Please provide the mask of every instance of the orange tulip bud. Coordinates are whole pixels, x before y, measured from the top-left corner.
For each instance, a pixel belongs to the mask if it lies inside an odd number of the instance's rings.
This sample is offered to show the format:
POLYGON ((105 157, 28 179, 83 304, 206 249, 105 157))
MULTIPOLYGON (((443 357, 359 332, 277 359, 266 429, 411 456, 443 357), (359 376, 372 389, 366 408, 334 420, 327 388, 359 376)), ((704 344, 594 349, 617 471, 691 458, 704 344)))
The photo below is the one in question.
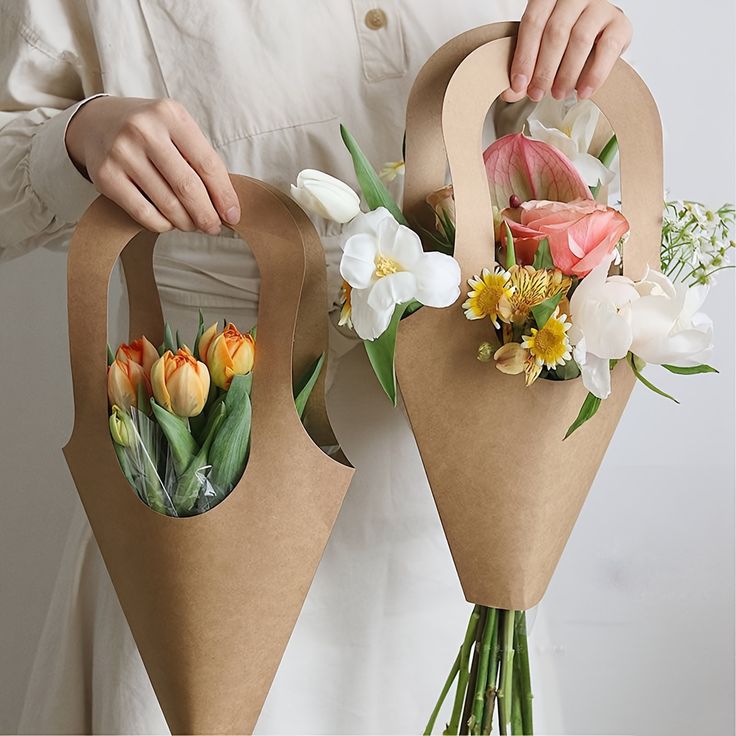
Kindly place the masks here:
POLYGON ((220 388, 227 390, 234 376, 247 374, 252 370, 255 356, 255 341, 249 333, 242 334, 232 323, 228 323, 226 329, 215 336, 209 344, 206 361, 214 383, 220 388))
POLYGON ((143 367, 146 377, 150 379, 150 374, 153 363, 159 359, 159 355, 157 350, 147 338, 144 336, 135 340, 129 344, 122 343, 117 350, 115 358, 122 362, 131 363, 135 363, 143 367))
POLYGON ((193 417, 201 413, 207 400, 210 383, 210 376, 205 364, 196 360, 187 347, 181 347, 175 355, 169 350, 153 364, 151 372, 151 381, 154 397, 161 406, 179 417, 193 417))
POLYGON ((209 347, 218 332, 218 322, 214 322, 210 327, 206 329, 200 337, 198 345, 198 351, 200 358, 203 362, 207 363, 207 355, 209 347))
POLYGON ((121 360, 116 358, 108 368, 107 380, 108 398, 111 406, 116 405, 127 411, 131 406, 138 408, 139 385, 143 388, 145 395, 150 396, 151 392, 150 383, 143 366, 135 362, 121 360))

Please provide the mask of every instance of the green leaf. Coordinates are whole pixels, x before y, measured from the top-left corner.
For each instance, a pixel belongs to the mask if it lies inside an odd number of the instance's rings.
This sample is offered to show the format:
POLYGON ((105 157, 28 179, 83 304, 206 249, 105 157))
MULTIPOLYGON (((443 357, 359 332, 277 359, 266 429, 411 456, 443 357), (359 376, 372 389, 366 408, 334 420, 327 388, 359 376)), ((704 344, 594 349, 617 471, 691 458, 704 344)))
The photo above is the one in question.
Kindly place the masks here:
POLYGON ((343 141, 352 158, 357 179, 368 207, 373 210, 383 206, 393 215, 398 222, 404 225, 408 224, 402 212, 356 141, 345 126, 341 125, 340 130, 343 141))
POLYGON ((375 374, 388 397, 395 407, 397 402, 397 395, 395 369, 395 354, 398 325, 405 312, 418 302, 413 301, 397 305, 388 328, 384 333, 374 340, 364 342, 365 349, 375 374))
POLYGON ((627 362, 629 365, 636 378, 648 388, 659 395, 669 399, 678 404, 680 403, 677 399, 658 388, 644 377, 635 364, 635 357, 631 352, 627 356, 627 362))
POLYGON ((533 263, 533 268, 538 269, 553 269, 555 266, 550 251, 548 239, 544 238, 540 242, 536 251, 533 263))
POLYGON ((162 354, 168 350, 172 351, 172 353, 176 353, 177 349, 171 329, 170 325, 166 322, 164 333, 164 341, 162 345, 159 349, 159 353, 162 354))
POLYGON ((580 375, 580 369, 577 363, 573 360, 569 360, 562 365, 558 365, 554 370, 559 380, 568 380, 576 378, 580 375))
POLYGON ((136 444, 131 450, 130 455, 134 470, 139 479, 137 486, 143 501, 151 508, 159 513, 170 515, 173 509, 159 472, 164 445, 161 427, 144 413, 131 407, 131 415, 137 430, 136 444))
POLYGON ((184 472, 179 476, 173 500, 178 515, 188 515, 194 507, 204 483, 203 471, 208 465, 208 453, 215 438, 224 422, 227 413, 224 405, 220 404, 214 413, 215 417, 209 432, 202 446, 193 457, 184 472))
MULTIPOLYGON (((610 167, 618 149, 618 143, 615 133, 605 145, 598 156, 598 158, 605 167, 610 167)), ((601 186, 600 181, 598 184, 590 188, 593 197, 596 197, 601 186)))
POLYGON ((257 325, 253 325, 253 326, 249 331, 249 333, 253 339, 255 341, 257 337, 257 325))
POLYGON ((197 325, 197 334, 194 340, 194 357, 198 360, 203 360, 199 354, 199 342, 202 337, 204 333, 204 316, 201 309, 199 311, 199 321, 197 325))
POLYGON ((562 292, 559 293, 549 298, 538 305, 534 306, 531 310, 538 328, 539 329, 543 328, 557 307, 562 297, 562 292))
POLYGON ((137 406, 139 410, 145 414, 148 414, 150 409, 150 399, 143 381, 138 383, 137 392, 137 406))
POLYGON ((244 472, 249 451, 252 413, 247 376, 235 376, 225 397, 226 416, 212 443, 209 458, 212 467, 209 478, 215 492, 215 501, 221 500, 233 488, 244 472))
POLYGON ((516 265, 515 250, 513 238, 510 228, 507 222, 504 222, 505 234, 506 256, 506 268, 507 270, 516 265))
POLYGON ((426 237, 436 249, 449 255, 453 255, 454 249, 453 244, 446 240, 443 233, 434 232, 420 225, 420 228, 426 237))
POLYGON ((319 376, 325 360, 324 352, 307 371, 301 378, 294 390, 295 398, 295 403, 298 415, 302 418, 309 398, 319 376))
POLYGON ((717 369, 705 364, 702 364, 690 367, 682 367, 665 364, 662 364, 662 367, 674 374, 683 375, 692 375, 706 373, 720 373, 717 369))
POLYGON ((566 439, 570 436, 581 426, 593 416, 598 410, 602 401, 592 393, 588 393, 586 398, 576 419, 568 429, 564 439, 566 439))
POLYGON ((110 347, 109 342, 107 345, 107 365, 110 366, 114 362, 115 358, 115 356, 110 347))
POLYGON ((177 474, 183 473, 190 463, 192 458, 198 450, 197 444, 190 431, 186 420, 173 414, 158 404, 155 400, 151 398, 150 403, 155 418, 168 441, 177 474))

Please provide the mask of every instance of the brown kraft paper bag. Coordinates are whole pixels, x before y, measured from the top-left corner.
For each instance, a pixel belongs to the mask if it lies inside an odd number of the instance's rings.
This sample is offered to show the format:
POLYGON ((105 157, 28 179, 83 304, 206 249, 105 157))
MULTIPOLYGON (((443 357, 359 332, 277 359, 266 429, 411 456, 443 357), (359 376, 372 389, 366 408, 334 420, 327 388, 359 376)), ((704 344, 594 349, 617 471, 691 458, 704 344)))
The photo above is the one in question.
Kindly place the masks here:
POLYGON ((327 456, 319 447, 336 445, 324 406, 324 369, 308 403, 304 430, 294 405, 292 382, 327 351, 326 276, 322 243, 306 215, 289 198, 264 183, 241 176, 231 176, 243 210, 241 222, 233 228, 251 247, 261 273, 257 356, 252 389, 252 446, 247 469, 234 489, 218 506, 203 514, 186 518, 161 516, 140 501, 122 473, 109 435, 106 366, 108 282, 120 253, 129 293, 130 339, 145 334, 156 346, 162 342, 164 325, 152 264, 156 235, 142 229, 112 202, 100 196, 86 211, 72 238, 68 263, 68 316, 75 413, 74 430, 63 451, 121 604, 172 734, 247 734, 253 730, 352 477, 352 468, 327 456))
MULTIPOLYGON (((575 418, 587 394, 580 378, 567 381, 539 380, 528 389, 519 377, 506 375, 474 357, 488 327, 481 321, 467 321, 458 303, 444 310, 422 309, 400 323, 396 362, 398 382, 465 595, 470 602, 498 608, 524 610, 535 606, 543 596, 636 380, 622 363, 613 370, 613 392, 592 419, 563 443, 566 430, 575 418)), ((434 215, 424 198, 445 184, 448 164, 454 189, 457 224, 455 255, 461 266, 463 281, 494 265, 494 233, 490 194, 482 158, 482 127, 492 103, 509 85, 508 73, 515 43, 516 23, 499 23, 475 29, 453 39, 435 53, 420 72, 412 90, 407 110, 405 212, 413 227, 434 230, 434 215)), ((662 139, 660 118, 650 92, 630 66, 619 60, 609 79, 593 99, 615 132, 619 141, 623 208, 632 230, 624 249, 624 274, 638 280, 649 265, 658 270, 663 202, 662 139)))

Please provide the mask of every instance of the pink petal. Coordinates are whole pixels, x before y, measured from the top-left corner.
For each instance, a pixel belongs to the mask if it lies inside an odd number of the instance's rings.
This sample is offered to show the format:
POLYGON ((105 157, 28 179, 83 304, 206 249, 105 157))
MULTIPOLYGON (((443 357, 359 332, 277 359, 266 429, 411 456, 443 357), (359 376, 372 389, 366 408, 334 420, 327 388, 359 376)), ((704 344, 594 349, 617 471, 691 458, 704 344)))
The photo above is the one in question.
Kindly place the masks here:
POLYGON ((505 136, 497 140, 484 152, 484 161, 490 185, 492 201, 500 210, 508 206, 511 195, 517 195, 522 202, 530 200, 549 200, 567 202, 577 199, 593 199, 589 189, 571 162, 559 151, 548 144, 530 139, 520 133, 505 136))

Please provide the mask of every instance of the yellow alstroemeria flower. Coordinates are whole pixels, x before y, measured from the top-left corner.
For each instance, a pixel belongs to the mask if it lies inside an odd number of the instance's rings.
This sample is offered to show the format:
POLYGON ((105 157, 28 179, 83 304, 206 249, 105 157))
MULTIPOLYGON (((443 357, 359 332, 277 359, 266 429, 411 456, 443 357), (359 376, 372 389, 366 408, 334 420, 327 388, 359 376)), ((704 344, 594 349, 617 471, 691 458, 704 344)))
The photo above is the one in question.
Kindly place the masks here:
POLYGON ((352 313, 351 296, 352 288, 348 282, 344 280, 343 281, 338 302, 341 308, 338 324, 340 326, 346 325, 348 328, 353 329, 352 318, 352 313))
POLYGON ((568 291, 571 285, 571 279, 557 269, 535 269, 531 266, 514 265, 509 270, 509 282, 513 287, 513 291, 509 298, 511 309, 510 321, 517 323, 524 322, 528 317, 532 308, 561 292, 564 296, 568 291))
POLYGON ((488 317, 497 329, 500 327, 499 318, 503 321, 508 321, 511 313, 511 299, 515 288, 510 284, 510 273, 498 267, 494 273, 485 267, 479 277, 475 276, 468 280, 468 284, 471 288, 467 299, 462 305, 467 319, 473 320, 482 319, 488 317))

